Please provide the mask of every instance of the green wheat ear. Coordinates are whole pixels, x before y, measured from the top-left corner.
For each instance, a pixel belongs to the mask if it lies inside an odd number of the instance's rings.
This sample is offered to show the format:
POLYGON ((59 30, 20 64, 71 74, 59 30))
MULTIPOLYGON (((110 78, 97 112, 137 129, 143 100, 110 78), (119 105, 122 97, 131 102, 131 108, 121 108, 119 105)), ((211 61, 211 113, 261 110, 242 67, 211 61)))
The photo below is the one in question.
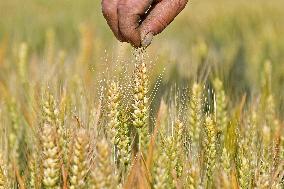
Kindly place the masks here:
POLYGON ((213 181, 213 176, 216 165, 216 139, 217 135, 215 126, 214 122, 211 117, 212 116, 207 116, 205 122, 205 132, 206 136, 205 141, 205 152, 206 164, 205 162, 206 171, 207 187, 210 188, 212 187, 213 181))
POLYGON ((82 128, 80 128, 77 132, 75 138, 75 142, 74 142, 71 160, 70 176, 69 181, 70 179, 70 189, 81 189, 85 188, 86 184, 86 176, 89 168, 88 165, 88 159, 89 141, 89 137, 86 130, 82 128))
POLYGON ((230 175, 231 169, 231 164, 230 155, 227 150, 226 147, 224 147, 222 152, 221 159, 221 164, 222 168, 228 177, 230 175))
POLYGON ((216 78, 213 82, 213 84, 215 92, 215 115, 216 125, 218 130, 222 135, 220 141, 222 145, 224 138, 224 134, 225 134, 228 122, 227 107, 227 101, 226 96, 223 85, 222 81, 220 79, 216 78))
POLYGON ((144 152, 148 149, 149 137, 149 131, 147 122, 148 118, 148 99, 147 95, 148 91, 148 82, 147 68, 145 63, 142 57, 137 57, 137 60, 135 64, 134 79, 134 101, 132 105, 133 107, 132 120, 133 118, 133 126, 138 129, 139 141, 139 149, 144 152))
POLYGON ((125 177, 131 161, 131 140, 129 136, 130 132, 129 125, 129 115, 127 115, 127 112, 121 111, 120 111, 119 121, 120 123, 118 131, 118 135, 116 141, 117 146, 118 154, 119 167, 121 168, 122 176, 123 177, 125 177))
POLYGON ((20 147, 19 140, 19 135, 23 128, 24 127, 20 127, 20 118, 18 112, 17 107, 15 102, 12 102, 8 107, 9 114, 9 118, 11 122, 10 128, 8 128, 9 130, 8 140, 9 144, 9 158, 12 163, 13 161, 17 164, 18 164, 19 154, 19 145, 20 147))
POLYGON ((169 173, 167 167, 168 157, 164 149, 160 146, 158 146, 158 151, 157 149, 158 155, 156 161, 155 160, 154 174, 153 178, 154 182, 153 187, 155 189, 163 189, 169 187, 169 180, 170 178, 169 173))
POLYGON ((167 169, 168 181, 167 183, 168 187, 174 187, 175 184, 173 176, 173 172, 176 173, 176 169, 175 171, 176 166, 178 163, 178 157, 175 146, 174 145, 174 137, 172 136, 166 136, 164 139, 163 146, 165 146, 165 150, 164 148, 167 158, 167 160, 164 165, 166 168, 167 169))
POLYGON ((45 54, 47 63, 50 65, 54 63, 55 43, 55 31, 51 28, 49 28, 46 32, 45 51, 46 51, 45 54))
POLYGON ((183 138, 184 140, 183 135, 184 127, 183 123, 179 120, 176 120, 175 124, 174 143, 177 153, 177 164, 175 165, 177 174, 177 177, 181 177, 182 176, 183 168, 182 162, 184 161, 183 157, 184 151, 183 147, 184 149, 183 143, 184 145, 183 138))
POLYGON ((77 60, 77 64, 81 66, 89 63, 92 57, 93 47, 92 41, 93 36, 91 28, 86 24, 82 24, 79 29, 80 31, 80 53, 77 60))
POLYGON ((29 163, 29 186, 31 189, 35 189, 36 187, 36 178, 37 180, 36 171, 36 161, 35 159, 37 158, 30 158, 29 163))
MULTIPOLYGON (((282 133, 280 140, 280 159, 284 159, 284 134, 282 133)), ((284 164, 283 167, 284 169, 284 164)))
POLYGON ((6 187, 6 179, 3 172, 2 167, 0 170, 0 189, 5 189, 6 187))
POLYGON ((185 186, 186 186, 185 188, 193 189, 197 189, 198 182, 199 178, 198 179, 199 175, 199 166, 193 163, 193 161, 189 162, 185 162, 188 164, 184 166, 188 166, 187 167, 185 170, 186 177, 185 178, 185 186))
MULTIPOLYGON (((38 189, 40 184, 40 177, 41 177, 40 173, 41 169, 40 160, 40 154, 38 154, 39 150, 38 149, 38 143, 36 143, 33 148, 31 153, 29 157, 28 165, 29 175, 28 185, 30 189, 38 189)), ((33 140, 33 142, 38 142, 34 140, 33 140)))
POLYGON ((4 189, 8 188, 7 178, 6 177, 2 163, 2 157, 0 153, 0 189, 4 189))
POLYGON ((202 118, 203 120, 202 113, 202 86, 201 88, 200 84, 194 83, 192 89, 192 94, 190 95, 189 110, 189 126, 188 130, 192 145, 192 148, 197 149, 198 147, 200 135, 200 131, 202 127, 202 118))
POLYGON ((120 97, 119 85, 117 82, 113 81, 109 83, 107 97, 108 98, 107 109, 108 107, 108 112, 107 117, 108 115, 108 119, 107 134, 110 136, 108 136, 112 144, 115 146, 117 142, 116 141, 116 140, 118 136, 118 132, 120 124, 119 119, 119 115, 120 97))
MULTIPOLYGON (((263 158, 267 160, 264 161, 274 162, 273 158, 271 155, 270 147, 271 149, 273 145, 272 142, 273 141, 275 137, 275 133, 277 132, 277 128, 279 128, 279 122, 276 115, 277 115, 276 111, 275 100, 272 89, 272 64, 269 60, 264 63, 264 67, 262 77, 262 88, 261 101, 261 105, 258 112, 258 117, 257 122, 262 125, 261 130, 261 137, 263 146, 262 147, 263 154, 263 158)), ((269 166, 268 167, 268 162, 267 165, 262 166, 264 170, 267 170, 269 166)))
POLYGON ((22 43, 20 46, 18 54, 18 73, 21 80, 21 81, 25 83, 27 80, 26 76, 27 76, 26 70, 27 68, 28 49, 28 45, 26 43, 22 43))
POLYGON ((160 175, 160 177, 164 177, 163 180, 167 179, 167 181, 166 182, 162 181, 158 182, 156 177, 156 183, 160 185, 166 184, 168 188, 169 187, 173 187, 177 185, 176 181, 182 177, 183 170, 184 168, 182 163, 184 160, 184 156, 183 158, 184 153, 183 148, 184 148, 183 143, 183 124, 180 120, 176 120, 173 126, 173 133, 170 134, 172 135, 162 137, 161 139, 162 141, 160 145, 161 145, 159 152, 164 156, 163 159, 166 160, 164 163, 160 162, 159 158, 161 158, 160 156, 158 157, 156 167, 156 171, 161 171, 162 173, 165 169, 166 171, 167 176, 164 176, 160 175))
POLYGON ((250 182, 251 180, 251 176, 250 163, 244 151, 244 149, 240 148, 238 154, 238 166, 239 180, 239 184, 241 188, 251 188, 250 182))

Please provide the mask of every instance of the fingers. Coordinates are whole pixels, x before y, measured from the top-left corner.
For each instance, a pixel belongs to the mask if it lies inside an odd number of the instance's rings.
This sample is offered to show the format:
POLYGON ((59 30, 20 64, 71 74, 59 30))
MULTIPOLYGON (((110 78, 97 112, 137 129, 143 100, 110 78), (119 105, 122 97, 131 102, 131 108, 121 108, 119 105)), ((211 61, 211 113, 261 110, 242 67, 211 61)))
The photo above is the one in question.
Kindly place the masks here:
POLYGON ((131 43, 135 47, 141 47, 139 46, 147 47, 151 42, 154 35, 158 34, 164 30, 184 8, 186 5, 188 0, 102 0, 103 15, 106 19, 108 24, 116 37, 123 42, 127 42, 131 43))
POLYGON ((142 40, 150 35, 155 35, 161 33, 174 19, 185 7, 187 3, 188 0, 158 0, 156 1, 160 1, 154 5, 146 18, 140 27, 141 37, 142 40))
POLYGON ((141 45, 141 37, 139 27, 142 18, 145 14, 145 13, 150 7, 153 1, 154 0, 120 0, 118 3, 118 11, 119 29, 123 38, 125 39, 135 47, 140 47, 141 45))
POLYGON ((105 18, 106 19, 109 26, 113 32, 117 39, 123 42, 127 41, 122 37, 122 36, 119 29, 118 24, 118 19, 117 8, 119 0, 102 0, 102 11, 105 18))

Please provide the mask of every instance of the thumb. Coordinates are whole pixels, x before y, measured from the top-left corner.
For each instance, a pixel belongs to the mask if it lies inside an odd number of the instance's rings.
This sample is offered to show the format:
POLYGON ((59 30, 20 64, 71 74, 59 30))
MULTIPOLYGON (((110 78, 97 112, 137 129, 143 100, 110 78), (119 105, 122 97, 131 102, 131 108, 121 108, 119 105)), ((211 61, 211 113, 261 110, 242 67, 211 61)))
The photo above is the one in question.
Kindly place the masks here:
POLYGON ((119 29, 122 36, 126 41, 130 43, 134 46, 136 47, 140 47, 141 43, 140 33, 139 30, 140 22, 142 18, 145 13, 149 8, 150 7, 153 0, 120 0, 118 4, 118 11, 119 29))
POLYGON ((144 46, 148 46, 151 42, 152 36, 161 33, 174 19, 185 7, 188 1, 189 0, 158 0, 156 4, 154 5, 153 6, 145 19, 142 23, 140 27, 140 35, 143 47, 144 46))

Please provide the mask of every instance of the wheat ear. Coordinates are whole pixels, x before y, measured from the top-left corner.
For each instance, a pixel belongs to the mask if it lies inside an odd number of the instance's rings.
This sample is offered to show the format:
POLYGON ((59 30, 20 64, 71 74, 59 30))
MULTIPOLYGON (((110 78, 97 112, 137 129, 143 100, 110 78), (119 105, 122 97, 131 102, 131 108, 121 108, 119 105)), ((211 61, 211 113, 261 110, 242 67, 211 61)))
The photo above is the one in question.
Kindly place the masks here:
POLYGON ((134 101, 132 105, 133 107, 133 114, 132 112, 133 120, 133 125, 137 128, 139 137, 139 149, 145 152, 148 148, 149 137, 149 133, 147 121, 148 117, 148 99, 147 95, 148 91, 148 83, 147 68, 145 63, 141 57, 140 57, 135 64, 134 81, 134 101))
POLYGON ((120 96, 119 85, 117 82, 113 81, 109 84, 107 96, 108 100, 107 107, 108 105, 108 112, 107 117, 108 115, 108 125, 107 132, 108 130, 109 137, 113 145, 116 145, 117 141, 118 130, 120 125, 119 118, 119 106, 120 96))
POLYGON ((8 185, 6 175, 4 171, 3 163, 2 162, 2 157, 0 153, 0 189, 4 189, 8 188, 8 185))
POLYGON ((205 147, 206 169, 207 187, 212 187, 213 181, 213 174, 215 169, 216 163, 216 130, 215 125, 211 117, 212 116, 207 116, 205 122, 205 130, 206 136, 205 143, 206 149, 205 147))
POLYGON ((86 185, 86 177, 88 170, 88 156, 89 142, 89 138, 86 130, 82 128, 80 128, 77 132, 75 138, 73 149, 70 172, 70 189, 83 189, 86 185))
POLYGON ((189 105, 189 126, 188 131, 192 146, 195 149, 197 149, 199 143, 200 131, 202 127, 202 89, 200 85, 196 83, 194 83, 192 88, 192 92, 189 105))
POLYGON ((56 132, 55 128, 48 124, 44 124, 42 130, 41 136, 42 142, 42 155, 43 161, 42 159, 43 167, 43 178, 42 183, 45 189, 56 189, 61 187, 59 187, 60 175, 60 169, 59 148, 57 144, 56 137, 56 132))
POLYGON ((110 149, 106 139, 102 139, 102 140, 97 142, 96 148, 97 154, 95 164, 91 174, 92 179, 91 180, 91 188, 94 189, 103 189, 101 188, 113 189, 118 186, 117 185, 117 179, 115 175, 115 170, 113 164, 111 156, 110 149))

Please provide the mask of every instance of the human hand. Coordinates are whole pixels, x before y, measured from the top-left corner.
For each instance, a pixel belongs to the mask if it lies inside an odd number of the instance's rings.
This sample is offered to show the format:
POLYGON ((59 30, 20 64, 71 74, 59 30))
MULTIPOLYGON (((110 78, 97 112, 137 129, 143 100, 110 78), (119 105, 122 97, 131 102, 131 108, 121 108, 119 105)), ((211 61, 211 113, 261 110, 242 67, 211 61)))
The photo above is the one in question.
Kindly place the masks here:
POLYGON ((127 42, 136 47, 147 47, 151 43, 153 36, 158 34, 162 32, 186 6, 188 0, 102 0, 102 11, 105 18, 107 22, 117 39, 123 42, 127 42))

